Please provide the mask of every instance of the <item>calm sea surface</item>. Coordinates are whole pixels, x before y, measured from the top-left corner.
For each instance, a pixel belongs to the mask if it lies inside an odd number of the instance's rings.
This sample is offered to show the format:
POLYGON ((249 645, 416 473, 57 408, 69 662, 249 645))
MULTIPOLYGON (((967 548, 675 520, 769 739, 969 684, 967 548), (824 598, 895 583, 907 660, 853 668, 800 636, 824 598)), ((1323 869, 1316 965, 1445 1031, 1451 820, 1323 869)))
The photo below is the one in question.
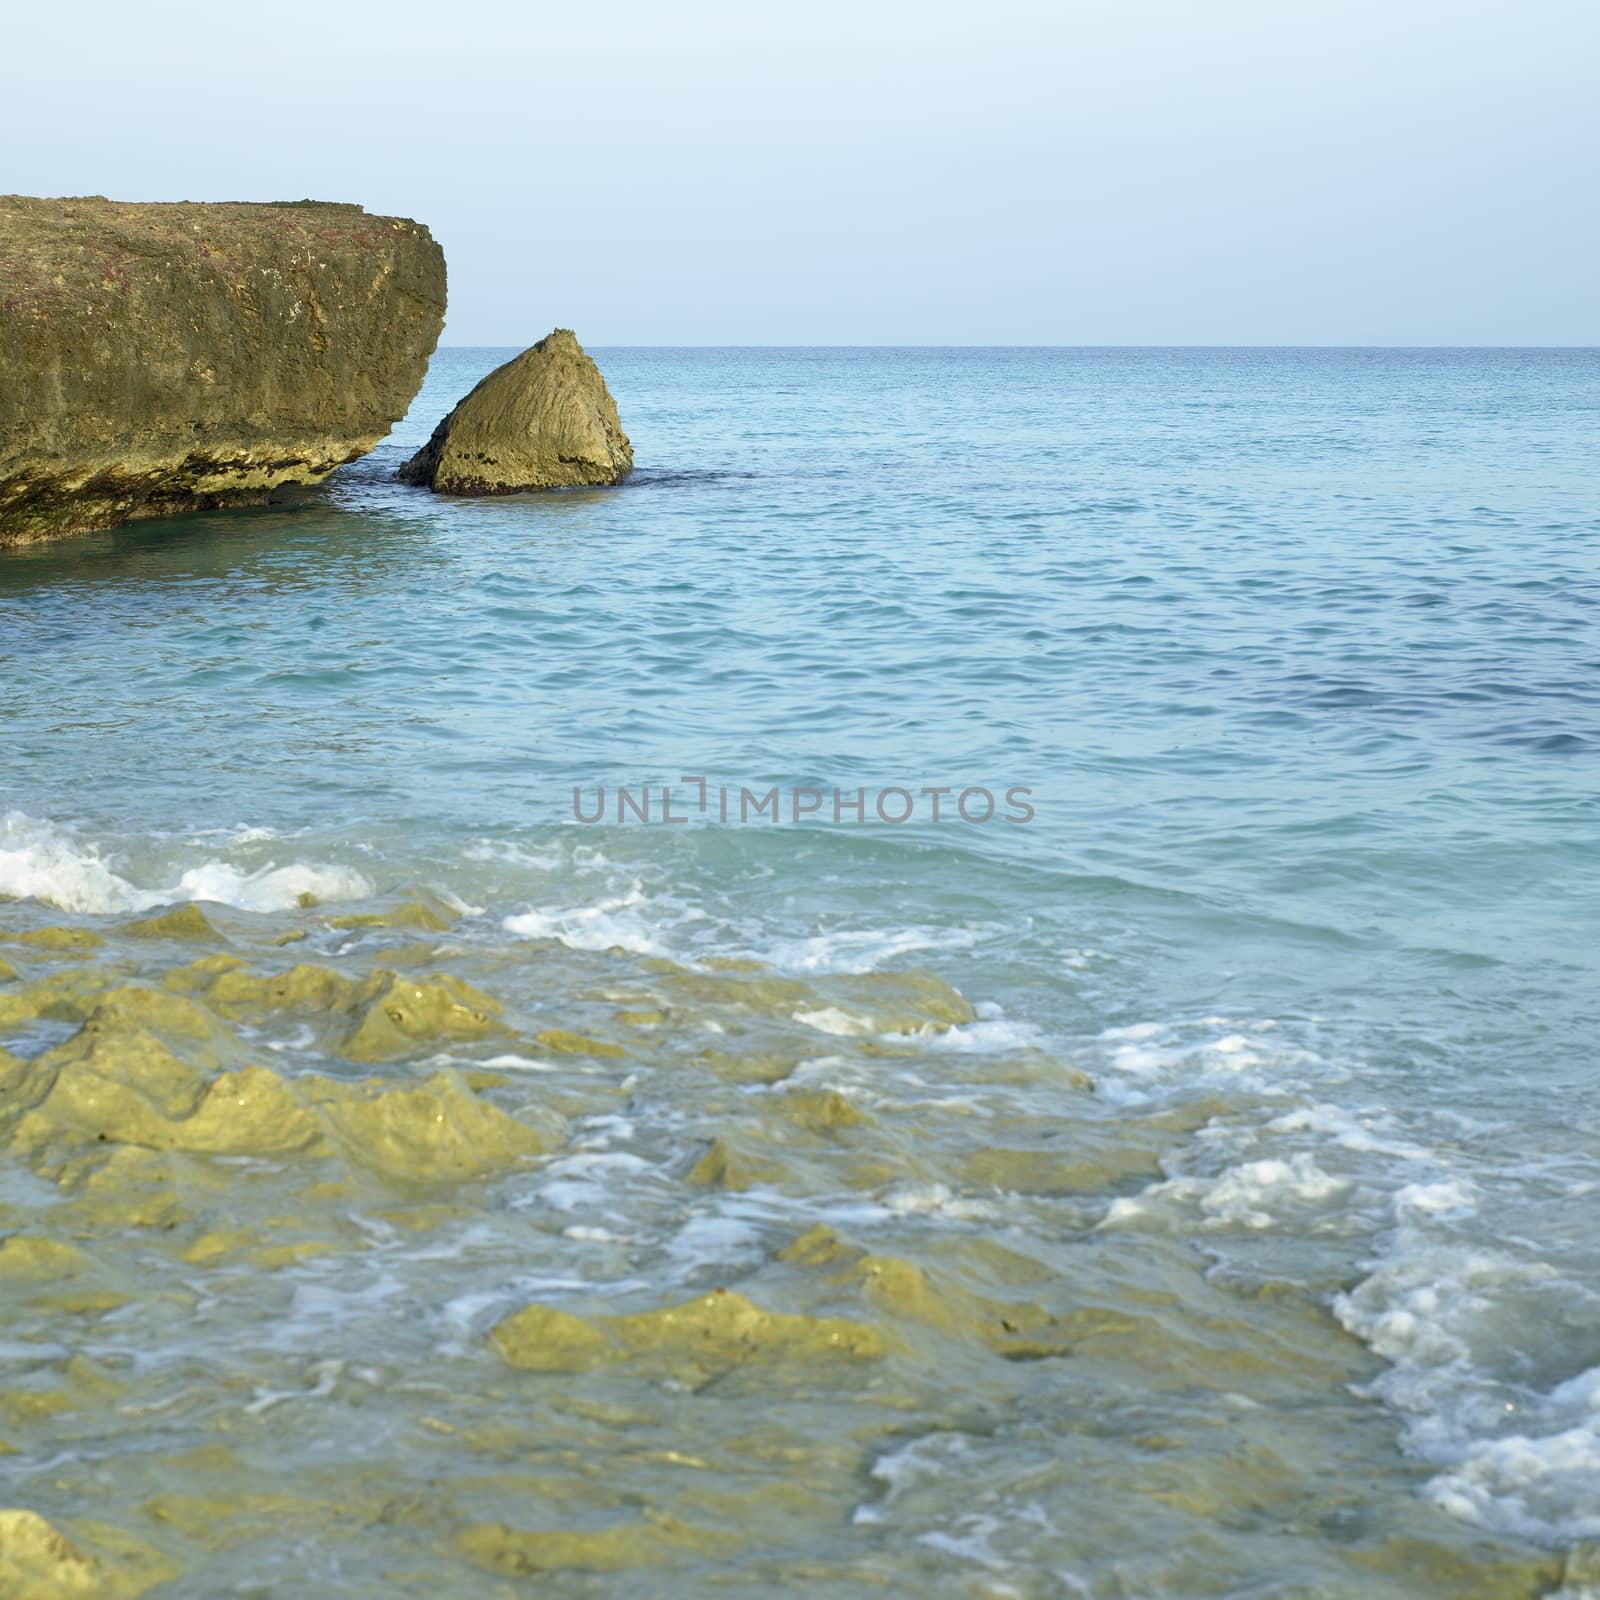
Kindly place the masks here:
MULTIPOLYGON (((25 1068, 55 1061, 103 988, 186 994, 216 1028, 195 1068, 411 1089, 443 1071, 472 1100, 538 1131, 543 1150, 415 1182, 352 1135, 331 1153, 192 1143, 131 1175, 23 1132, 0 1170, 0 1230, 80 1251, 74 1275, 0 1281, 0 1483, 5 1503, 111 1525, 159 1554, 172 1596, 553 1593, 578 1595, 1359 1596, 1592 1594, 1600 1551, 1600 353, 1585 351, 870 349, 597 350, 639 462, 622 489, 454 502, 391 481, 440 416, 509 350, 443 349, 409 418, 369 457, 270 508, 139 525, 0 556, 0 980, 0 1041, 25 1068), (207 987, 234 961, 259 974, 310 963, 357 985, 377 970, 466 981, 504 1008, 480 1031, 407 1022, 394 1049, 353 1048, 362 998, 250 1004, 207 987), (764 1312, 851 1320, 879 1345, 841 1355, 813 1322, 678 1334, 602 1320, 715 1298, 721 1288, 764 1312), (490 1331, 529 1304, 586 1320, 603 1360, 555 1317, 518 1364, 490 1331), (123 931, 156 908, 194 900, 214 929, 202 944, 123 931), (994 795, 986 823, 956 813, 964 789, 994 795), (739 807, 777 787, 782 822, 739 807), (793 792, 818 790, 821 810, 794 824, 793 792)), ((105 1112, 123 1155, 167 1146, 124 1108, 105 1112)), ((183 1059, 182 1026, 146 1007, 147 1034, 183 1059)))

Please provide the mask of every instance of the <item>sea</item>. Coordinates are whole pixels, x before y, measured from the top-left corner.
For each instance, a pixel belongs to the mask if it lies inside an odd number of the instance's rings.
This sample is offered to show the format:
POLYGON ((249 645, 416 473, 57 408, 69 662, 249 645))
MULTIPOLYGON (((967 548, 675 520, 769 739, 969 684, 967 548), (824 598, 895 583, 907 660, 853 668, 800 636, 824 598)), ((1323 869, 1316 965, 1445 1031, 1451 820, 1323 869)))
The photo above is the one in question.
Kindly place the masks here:
POLYGON ((397 484, 393 472, 508 349, 441 348, 411 412, 370 455, 266 507, 140 523, 0 555, 0 1043, 13 1059, 0 1186, 0 1304, 0 1501, 41 1515, 130 1589, 171 1597, 351 1595, 1154 1597, 1596 1596, 1600 1578, 1600 351, 1527 349, 595 348, 638 463, 622 487, 459 500, 397 484), (251 1072, 334 1129, 306 1148, 190 1130, 186 1073, 251 1072))

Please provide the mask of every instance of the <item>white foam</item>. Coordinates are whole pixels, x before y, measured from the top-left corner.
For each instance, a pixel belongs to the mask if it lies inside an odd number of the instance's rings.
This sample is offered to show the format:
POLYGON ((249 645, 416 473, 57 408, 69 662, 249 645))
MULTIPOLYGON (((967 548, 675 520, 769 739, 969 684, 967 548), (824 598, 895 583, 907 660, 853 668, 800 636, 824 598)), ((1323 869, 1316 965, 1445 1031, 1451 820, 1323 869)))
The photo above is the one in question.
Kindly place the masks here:
POLYGON ((1115 1198, 1108 1207, 1099 1225, 1102 1228, 1113 1228, 1136 1224, 1156 1209, 1145 1196, 1115 1198))
POLYGON ((1272 1158, 1244 1163, 1225 1172, 1197 1196, 1200 1209, 1211 1222, 1260 1229, 1274 1226, 1280 1212, 1319 1205, 1349 1189, 1349 1182, 1323 1171, 1308 1152, 1299 1152, 1288 1159, 1272 1158))
POLYGON ((1480 1196, 1471 1184, 1455 1178, 1402 1186, 1391 1198, 1397 1223, 1381 1261, 1364 1281, 1333 1304, 1340 1322, 1390 1365, 1370 1389, 1404 1417, 1406 1451, 1437 1469, 1422 1493, 1441 1510, 1489 1530, 1555 1544, 1600 1537, 1600 1366, 1554 1381, 1537 1379, 1568 1357, 1571 1337, 1562 1330, 1595 1321, 1596 1297, 1548 1262, 1513 1255, 1514 1243, 1485 1247, 1459 1243, 1455 1227, 1476 1210, 1480 1196))
POLYGON ((463 850, 464 859, 476 862, 500 862, 529 867, 542 871, 555 872, 565 864, 565 859, 560 851, 552 849, 531 853, 508 841, 483 840, 463 850))
POLYGON ((1280 1097, 1348 1080, 1351 1068, 1303 1047, 1281 1032, 1277 1019, 1209 1016, 1125 1025, 1102 1030, 1097 1042, 1105 1057, 1099 1071, 1091 1060, 1083 1062, 1094 1074, 1097 1090, 1113 1105, 1143 1105, 1176 1084, 1189 1089, 1210 1082, 1221 1092, 1235 1092, 1242 1088, 1280 1097))
POLYGON ((647 903, 640 883, 635 881, 627 892, 590 904, 551 910, 533 909, 504 918, 503 928, 519 937, 555 940, 574 950, 601 951, 616 947, 641 955, 660 956, 668 953, 659 936, 638 909, 647 903))
POLYGON ((1309 1133, 1329 1139, 1351 1152, 1392 1156, 1407 1161, 1427 1162, 1433 1160, 1433 1152, 1400 1137, 1387 1137, 1378 1131, 1392 1124, 1392 1118, 1385 1112, 1354 1112, 1335 1105, 1317 1103, 1283 1114, 1267 1123, 1263 1131, 1276 1134, 1309 1133))
POLYGON ((1457 1179, 1444 1179, 1437 1181, 1406 1184, 1396 1191, 1393 1202, 1397 1215, 1404 1216, 1411 1214, 1461 1216, 1476 1210, 1476 1188, 1468 1181, 1457 1179))
POLYGON ((875 1459, 870 1468, 870 1476, 885 1485, 885 1503, 891 1502, 907 1491, 944 1470, 947 1456, 961 1460, 971 1454, 971 1445, 963 1435, 951 1433, 931 1433, 915 1439, 902 1446, 887 1451, 875 1459))
POLYGON ((836 1007, 829 1006, 808 1010, 796 1010, 793 1015, 795 1020, 820 1032, 840 1037, 862 1036, 875 1032, 874 1025, 870 1020, 853 1016, 836 1007))
POLYGON ((271 864, 249 873, 227 863, 215 862, 184 872, 175 891, 166 891, 146 900, 146 904, 161 904, 176 900, 211 901, 244 910, 262 912, 291 909, 306 895, 320 902, 365 898, 375 892, 372 883, 356 870, 342 866, 316 866, 298 863, 279 868, 271 864))
MULTIPOLYGON (((1253 1123, 1230 1118, 1195 1133, 1192 1148, 1232 1157, 1227 1167, 1206 1176, 1178 1175, 1110 1203, 1100 1227, 1280 1231, 1292 1237, 1386 1227, 1365 1281, 1333 1302, 1338 1320, 1389 1366, 1368 1387, 1400 1417, 1404 1450, 1432 1470, 1421 1493, 1434 1507, 1490 1531, 1557 1545, 1600 1537, 1600 1371, 1586 1330, 1600 1325, 1600 1296, 1592 1288, 1592 1252, 1583 1247, 1565 1269, 1539 1257, 1539 1248, 1496 1220, 1483 1242, 1499 1176, 1459 1170, 1458 1145, 1435 1149, 1415 1139, 1394 1112, 1382 1106, 1343 1106, 1320 1099, 1253 1123)), ((1146 1093, 1223 1076, 1274 1097, 1295 1088, 1298 1071, 1319 1088, 1352 1076, 1348 1064, 1326 1061, 1277 1036, 1272 1021, 1213 1018, 1108 1029, 1100 1038, 1113 1066, 1146 1093)), ((1429 1108, 1471 1137, 1494 1131, 1451 1110, 1429 1108)), ((1553 1224, 1550 1248, 1571 1250, 1553 1224)), ((1569 1196, 1583 1187, 1567 1178, 1561 1192, 1569 1196)))
POLYGON ((566 1176, 616 1172, 637 1173, 651 1170, 650 1165, 644 1158, 630 1152, 581 1149, 550 1163, 548 1171, 566 1176))
POLYGON ((284 1401, 327 1398, 332 1395, 347 1363, 342 1360, 328 1359, 314 1363, 308 1375, 316 1379, 312 1387, 296 1390, 271 1390, 258 1386, 254 1389, 255 1398, 243 1408, 246 1414, 256 1416, 284 1401))
MULTIPOLYGON (((858 1503, 851 1517, 855 1526, 893 1526, 897 1542, 911 1542, 938 1553, 948 1574, 959 1561, 984 1569, 983 1577, 958 1583, 954 1592, 1011 1600, 1040 1591, 1031 1580, 1039 1569, 1029 1558, 1037 1532, 1055 1527, 1051 1513, 1037 1501, 999 1503, 991 1490, 980 1498, 990 1510, 975 1505, 948 1509, 949 1484, 988 1482, 993 1470, 993 1444, 946 1431, 925 1435, 875 1458, 868 1472, 882 1490, 876 1499, 858 1503), (1015 1585, 1003 1575, 1013 1571, 1020 1575, 1015 1585)), ((1050 1593, 1089 1594, 1089 1585, 1058 1567, 1050 1567, 1050 1593)))
POLYGON ((997 1214, 997 1206, 981 1198, 957 1196, 943 1183, 906 1181, 888 1186, 875 1197, 887 1215, 900 1216, 926 1215, 958 1219, 988 1219, 997 1214))
POLYGON ((577 1135, 570 1147, 576 1151, 605 1149, 614 1141, 626 1141, 634 1137, 636 1129, 633 1120, 618 1113, 592 1115, 579 1119, 574 1128, 577 1135))
POLYGON ((274 828, 241 824, 234 827, 201 829, 189 836, 188 843, 197 846, 207 844, 219 839, 225 840, 232 844, 248 844, 268 841, 280 837, 274 828))
POLYGON ((824 974, 861 974, 877 970, 883 963, 910 952, 934 949, 970 949, 976 942, 976 933, 970 928, 911 927, 899 929, 839 930, 801 938, 775 940, 757 951, 759 957, 780 970, 824 974))
POLYGON ((173 886, 141 887, 115 871, 96 844, 54 824, 13 811, 0 821, 0 895, 39 900, 71 912, 104 914, 136 911, 181 901, 210 901, 253 912, 290 909, 307 893, 320 901, 361 898, 373 893, 373 886, 363 875, 348 867, 295 863, 281 868, 273 863, 248 871, 226 861, 210 861, 184 871, 173 886))
POLYGON ((488 1059, 481 1064, 485 1067, 495 1069, 528 1071, 535 1072, 553 1072, 559 1069, 551 1062, 508 1052, 488 1059))
POLYGON ((1011 1563, 991 1549, 991 1539, 1008 1531, 1000 1519, 993 1516, 971 1513, 959 1518, 957 1525, 964 1531, 958 1535, 945 1530, 932 1530, 917 1535, 917 1542, 944 1555, 966 1560, 996 1570, 1005 1570, 1011 1563))
POLYGON ((1173 1215, 1198 1212, 1202 1226, 1208 1229, 1244 1228, 1258 1232, 1288 1224, 1301 1227, 1351 1191, 1350 1181, 1324 1171, 1309 1152, 1298 1152, 1287 1158, 1273 1157, 1244 1162, 1227 1169, 1215 1178, 1180 1177, 1151 1185, 1138 1196, 1118 1198, 1108 1206, 1100 1227, 1136 1225, 1147 1219, 1172 1221, 1173 1215))
POLYGON ((925 1049, 936 1052, 1002 1054, 1043 1047, 1046 1036, 1037 1025, 993 1015, 981 1016, 975 1022, 953 1026, 942 1032, 929 1034, 923 1042, 925 1049))
MULTIPOLYGON (((1424 1495, 1444 1511, 1477 1524, 1548 1542, 1600 1538, 1600 1418, 1590 1418, 1562 1431, 1535 1437, 1517 1434, 1472 1446, 1455 1467, 1434 1477, 1424 1495)), ((1600 1368, 1584 1377, 1600 1377, 1600 1368)))
POLYGON ((1141 1025, 1126 1029, 1109 1030, 1101 1036, 1112 1043, 1111 1064, 1114 1070, 1136 1077, 1149 1078, 1196 1074, 1243 1074, 1262 1064, 1265 1058, 1244 1034, 1232 1033, 1217 1039, 1196 1042, 1176 1041, 1157 1043, 1171 1038, 1170 1030, 1156 1025, 1141 1025))
POLYGON ((44 901, 71 912, 125 911, 142 905, 140 893, 104 863, 96 846, 80 844, 64 831, 50 824, 37 822, 16 811, 0 819, 0 895, 44 901))

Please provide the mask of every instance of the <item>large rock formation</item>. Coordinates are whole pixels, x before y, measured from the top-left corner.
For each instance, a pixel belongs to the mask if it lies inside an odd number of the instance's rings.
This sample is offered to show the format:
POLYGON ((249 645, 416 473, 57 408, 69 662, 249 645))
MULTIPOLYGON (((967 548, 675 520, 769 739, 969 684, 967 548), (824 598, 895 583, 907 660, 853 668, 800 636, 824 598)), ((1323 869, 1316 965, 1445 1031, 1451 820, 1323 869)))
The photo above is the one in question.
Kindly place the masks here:
POLYGON ((114 525, 131 518, 262 501, 279 483, 311 482, 371 449, 405 411, 419 387, 442 326, 445 298, 444 256, 426 228, 410 220, 367 215, 359 206, 308 202, 277 204, 124 204, 98 198, 59 200, 0 196, 0 545, 114 525))
POLYGON ((559 329, 482 380, 437 427, 428 443, 396 475, 404 482, 425 485, 444 495, 491 495, 541 489, 619 484, 633 468, 633 453, 602 375, 570 330, 559 329))

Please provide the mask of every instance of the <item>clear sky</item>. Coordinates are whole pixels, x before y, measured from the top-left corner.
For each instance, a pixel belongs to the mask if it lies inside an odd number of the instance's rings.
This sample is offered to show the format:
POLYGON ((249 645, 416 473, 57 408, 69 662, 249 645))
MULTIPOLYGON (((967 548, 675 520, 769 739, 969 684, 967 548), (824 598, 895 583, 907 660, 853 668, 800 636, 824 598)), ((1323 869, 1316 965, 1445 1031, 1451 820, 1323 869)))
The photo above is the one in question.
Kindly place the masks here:
POLYGON ((853 0, 516 3, 512 0, 287 0, 274 4, 57 0, 10 10, 0 111, 0 189, 135 199, 341 199, 427 221, 446 248, 451 278, 447 344, 521 344, 568 324, 588 343, 1600 344, 1600 0, 853 0))

